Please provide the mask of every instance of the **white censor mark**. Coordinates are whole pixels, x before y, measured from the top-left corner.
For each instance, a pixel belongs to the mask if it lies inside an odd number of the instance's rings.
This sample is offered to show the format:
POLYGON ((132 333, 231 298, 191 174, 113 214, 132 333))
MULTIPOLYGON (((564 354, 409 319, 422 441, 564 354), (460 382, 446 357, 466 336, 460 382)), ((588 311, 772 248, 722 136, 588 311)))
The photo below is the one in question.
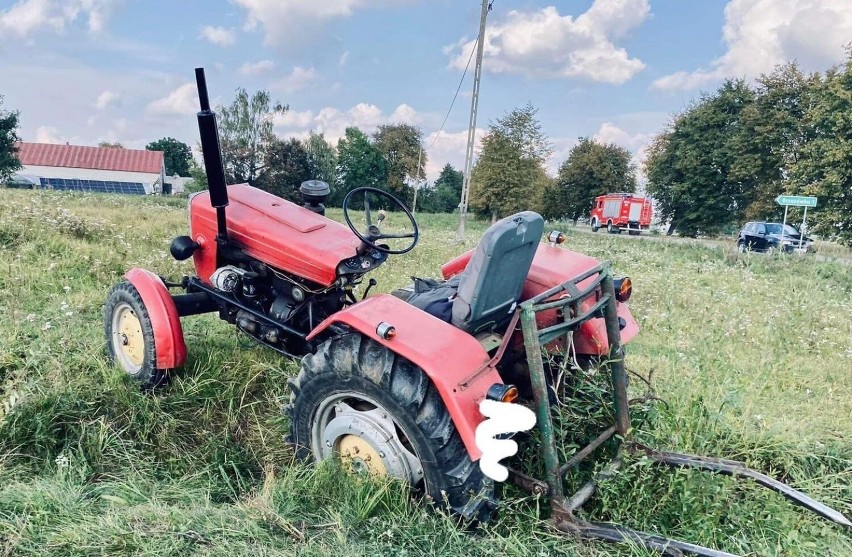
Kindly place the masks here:
POLYGON ((516 454, 518 450, 518 445, 516 441, 509 439, 495 439, 496 436, 530 430, 536 424, 536 417, 533 411, 521 405, 491 400, 480 401, 479 410, 487 418, 477 426, 475 433, 475 442, 482 454, 479 463, 481 469, 484 474, 495 481, 502 482, 508 478, 508 468, 500 463, 502 459, 510 457, 516 454))

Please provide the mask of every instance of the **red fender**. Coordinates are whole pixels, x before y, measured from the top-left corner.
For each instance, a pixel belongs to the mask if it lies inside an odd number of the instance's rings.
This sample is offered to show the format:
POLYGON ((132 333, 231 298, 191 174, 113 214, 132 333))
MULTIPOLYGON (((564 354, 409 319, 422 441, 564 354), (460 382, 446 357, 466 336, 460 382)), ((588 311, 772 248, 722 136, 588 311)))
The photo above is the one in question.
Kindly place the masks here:
POLYGON ((134 268, 126 273, 125 277, 137 290, 145 306, 152 324, 156 357, 156 367, 160 369, 171 369, 182 366, 186 359, 187 352, 179 316, 174 302, 165 285, 157 275, 149 271, 138 268, 134 268))
POLYGON ((308 336, 308 340, 314 338, 334 323, 345 324, 367 336, 420 367, 435 385, 444 402, 472 460, 479 460, 481 453, 475 444, 475 428, 485 419, 479 411, 478 404, 485 398, 488 388, 496 383, 503 383, 496 369, 488 366, 490 358, 476 339, 463 331, 391 295, 386 294, 369 298, 332 315, 317 326, 308 336), (377 327, 383 320, 396 328, 396 336, 390 340, 382 339, 376 332, 377 327))

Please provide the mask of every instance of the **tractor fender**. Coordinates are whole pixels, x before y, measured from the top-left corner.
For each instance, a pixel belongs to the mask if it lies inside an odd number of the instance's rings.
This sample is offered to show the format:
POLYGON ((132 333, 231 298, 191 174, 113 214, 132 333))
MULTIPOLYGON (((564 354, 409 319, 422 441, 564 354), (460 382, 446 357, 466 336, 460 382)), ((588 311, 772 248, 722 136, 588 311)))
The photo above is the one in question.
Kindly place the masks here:
POLYGON ((334 314, 322 322, 306 338, 311 341, 333 324, 344 324, 379 343, 421 368, 435 385, 447 408, 471 459, 476 462, 482 454, 476 444, 475 433, 477 426, 486 419, 479 411, 479 403, 486 398, 487 390, 495 383, 503 383, 496 369, 489 366, 490 358, 476 339, 463 331, 391 295, 385 294, 369 298, 334 314), (384 339, 377 332, 377 327, 383 322, 393 325, 397 333, 392 339, 384 339))
POLYGON ((161 369, 171 369, 182 366, 186 359, 187 352, 179 316, 174 301, 160 277, 149 271, 138 268, 134 268, 126 273, 125 277, 136 289, 141 297, 149 316, 153 328, 156 359, 156 368, 161 369))

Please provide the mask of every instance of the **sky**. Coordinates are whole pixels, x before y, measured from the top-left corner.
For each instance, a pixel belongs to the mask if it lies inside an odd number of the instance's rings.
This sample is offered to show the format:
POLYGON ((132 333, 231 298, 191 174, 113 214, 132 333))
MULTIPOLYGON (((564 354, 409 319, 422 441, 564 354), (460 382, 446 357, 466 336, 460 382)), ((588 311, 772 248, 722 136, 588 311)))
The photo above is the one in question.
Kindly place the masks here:
MULTIPOLYGON (((469 71, 442 134, 437 135, 469 59, 479 23, 481 0, 0 0, 0 89, 4 109, 21 111, 19 136, 28 141, 95 145, 101 141, 116 141, 135 149, 162 137, 173 137, 197 147, 195 67, 205 66, 212 103, 228 104, 237 88, 269 90, 273 99, 289 105, 291 111, 275 120, 275 132, 283 138, 321 132, 334 143, 350 125, 370 133, 383 123, 409 123, 422 127, 428 152, 427 177, 433 180, 446 162, 463 167, 469 115, 473 71, 469 71)), ((555 150, 547 166, 554 173, 580 137, 592 137, 626 146, 641 165, 643 148, 665 125, 703 91, 713 91, 725 78, 740 77, 751 81, 785 61, 796 60, 807 71, 822 71, 845 60, 845 45, 852 40, 852 0, 494 0, 487 21, 477 134, 480 138, 490 122, 516 107, 532 102, 555 150)))

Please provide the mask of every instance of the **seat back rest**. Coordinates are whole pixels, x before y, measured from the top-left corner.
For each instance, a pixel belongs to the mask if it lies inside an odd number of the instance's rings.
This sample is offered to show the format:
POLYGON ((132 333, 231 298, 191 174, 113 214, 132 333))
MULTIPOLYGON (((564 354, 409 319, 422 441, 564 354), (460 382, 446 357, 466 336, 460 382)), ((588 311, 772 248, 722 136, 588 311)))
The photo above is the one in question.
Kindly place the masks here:
POLYGON ((525 211, 500 220, 491 226, 485 233, 465 269, 461 274, 456 298, 452 308, 452 324, 472 334, 488 329, 494 329, 506 323, 511 316, 509 312, 518 301, 544 229, 544 221, 540 215, 531 211, 525 211))

